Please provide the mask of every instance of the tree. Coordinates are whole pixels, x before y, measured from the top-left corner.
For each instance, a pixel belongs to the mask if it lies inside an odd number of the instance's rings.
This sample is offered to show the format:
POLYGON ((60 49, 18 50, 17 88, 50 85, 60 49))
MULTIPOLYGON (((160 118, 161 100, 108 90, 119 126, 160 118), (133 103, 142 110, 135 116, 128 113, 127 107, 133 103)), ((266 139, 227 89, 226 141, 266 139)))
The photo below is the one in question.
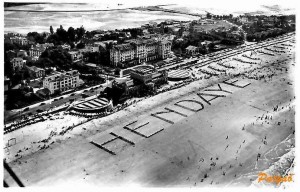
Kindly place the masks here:
POLYGON ((236 26, 232 26, 231 29, 233 31, 237 31, 238 29, 238 27, 236 26))
POLYGON ((50 32, 53 36, 54 33, 53 28, 54 27, 50 26, 50 32))
POLYGON ((70 42, 69 44, 72 50, 73 48, 74 50, 75 46, 74 42, 70 42))
POLYGON ((86 45, 82 42, 81 42, 77 44, 76 47, 78 49, 83 49, 85 46, 86 45))
POLYGON ((43 35, 41 35, 37 32, 29 32, 27 35, 27 37, 28 39, 37 43, 43 44, 45 41, 45 39, 43 35))
POLYGON ((81 27, 76 29, 77 39, 77 41, 81 40, 84 34, 85 34, 85 30, 83 26, 81 26, 81 27))
POLYGON ((10 77, 12 77, 13 73, 12 65, 11 65, 10 61, 5 61, 4 64, 4 72, 5 76, 10 77))
POLYGON ((208 12, 207 11, 206 17, 209 19, 211 19, 212 15, 208 12))
POLYGON ((86 38, 90 39, 91 37, 92 39, 93 35, 90 31, 86 31, 85 35, 86 33, 86 38))
POLYGON ((72 63, 71 55, 65 50, 58 49, 54 48, 48 48, 47 50, 42 53, 39 60, 39 64, 45 67, 56 67, 65 70, 69 70, 72 63))
POLYGON ((215 44, 213 43, 209 44, 208 47, 209 51, 213 51, 215 47, 215 44))
POLYGON ((76 36, 75 29, 73 27, 69 27, 68 32, 67 30, 68 35, 68 39, 72 42, 76 41, 75 40, 75 36, 76 38, 75 34, 76 36))
POLYGON ((66 30, 62 28, 64 27, 62 26, 61 24, 59 29, 58 27, 56 33, 60 42, 60 44, 62 44, 66 42, 68 42, 68 34, 66 30))
POLYGON ((58 45, 59 43, 59 38, 57 34, 55 33, 53 34, 48 37, 46 42, 51 43, 55 44, 53 45, 58 45))

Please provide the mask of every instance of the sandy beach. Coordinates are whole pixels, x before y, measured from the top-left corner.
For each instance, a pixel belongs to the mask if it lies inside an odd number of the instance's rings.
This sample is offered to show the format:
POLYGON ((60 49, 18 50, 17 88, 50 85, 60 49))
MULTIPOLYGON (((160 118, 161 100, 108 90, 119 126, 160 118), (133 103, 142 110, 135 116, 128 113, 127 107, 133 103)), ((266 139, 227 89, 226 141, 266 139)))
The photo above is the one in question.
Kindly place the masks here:
MULTIPOLYGON (((26 186, 37 186, 79 184, 90 184, 100 186, 135 184, 142 186, 172 187, 177 186, 197 187, 202 186, 262 186, 256 181, 258 172, 265 171, 271 174, 288 170, 293 163, 294 133, 295 128, 294 115, 294 76, 293 72, 295 63, 294 43, 290 46, 284 46, 285 53, 277 53, 273 56, 260 53, 245 52, 235 56, 238 60, 230 58, 224 61, 224 65, 235 67, 230 69, 213 63, 200 69, 220 75, 194 81, 180 88, 161 93, 138 102, 120 111, 103 118, 91 120, 74 128, 62 135, 57 134, 64 128, 72 125, 74 121, 86 121, 86 119, 62 114, 63 119, 51 120, 23 128, 15 132, 5 135, 5 142, 13 137, 18 138, 16 144, 8 148, 5 157, 11 167, 26 186), (24 152, 24 147, 31 147, 31 152, 24 152), (240 61, 259 62, 256 64, 248 64, 240 61), (243 53, 258 60, 246 58, 243 53), (226 69, 226 74, 222 73, 220 69, 226 69), (43 149, 37 145, 46 145, 43 149), (262 156, 257 159, 258 152, 262 156), (239 74, 239 76, 232 78, 230 77, 239 74), (40 142, 48 138, 46 142, 40 142), (114 155, 106 151, 112 151, 114 155), (20 149, 19 155, 15 156, 20 149)), ((192 67, 191 71, 196 74, 196 78, 204 77, 204 73, 192 67)), ((4 178, 10 186, 16 185, 5 171, 4 178)), ((263 48, 264 53, 269 51, 263 48)))

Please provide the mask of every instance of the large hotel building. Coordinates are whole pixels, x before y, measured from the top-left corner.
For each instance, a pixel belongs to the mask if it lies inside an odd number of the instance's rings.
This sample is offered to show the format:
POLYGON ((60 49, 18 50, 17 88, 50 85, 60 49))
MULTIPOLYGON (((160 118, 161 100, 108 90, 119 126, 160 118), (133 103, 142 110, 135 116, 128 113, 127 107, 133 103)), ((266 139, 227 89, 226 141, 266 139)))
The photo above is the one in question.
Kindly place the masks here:
POLYGON ((136 65, 143 62, 158 59, 164 59, 168 57, 169 57, 171 50, 171 41, 168 40, 163 38, 156 38, 150 37, 152 38, 143 38, 128 40, 123 44, 115 45, 110 51, 110 59, 111 65, 124 67, 129 66, 136 65))
POLYGON ((43 81, 43 86, 44 88, 48 88, 50 90, 50 94, 52 94, 56 92, 56 91, 60 91, 62 92, 66 91, 70 89, 73 89, 79 86, 79 74, 77 70, 73 70, 67 72, 53 75, 45 77, 45 78, 43 81))

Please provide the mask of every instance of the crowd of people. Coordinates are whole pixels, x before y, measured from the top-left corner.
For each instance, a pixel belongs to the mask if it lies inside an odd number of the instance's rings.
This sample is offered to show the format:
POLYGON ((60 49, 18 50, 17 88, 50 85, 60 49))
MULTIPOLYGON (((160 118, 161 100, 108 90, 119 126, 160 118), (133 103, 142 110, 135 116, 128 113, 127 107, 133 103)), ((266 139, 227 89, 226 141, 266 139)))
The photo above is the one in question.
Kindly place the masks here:
POLYGON ((281 53, 285 53, 285 51, 281 50, 274 49, 268 48, 264 48, 267 50, 272 52, 281 53))
POLYGON ((254 60, 260 60, 260 58, 254 57, 249 56, 245 54, 243 54, 242 57, 243 57, 254 60))
POLYGON ((202 73, 207 74, 213 76, 217 76, 220 74, 218 73, 213 71, 209 71, 205 69, 199 69, 198 71, 202 73))
POLYGON ((222 73, 222 72, 226 72, 226 69, 223 69, 217 68, 213 66, 210 65, 207 67, 211 69, 222 73))
POLYGON ((286 47, 277 45, 274 45, 275 48, 284 49, 286 49, 286 47))
POLYGON ((216 63, 219 65, 226 68, 232 69, 236 68, 235 67, 225 63, 216 63))
POLYGON ((71 115, 77 116, 84 117, 88 119, 99 118, 107 115, 107 112, 102 112, 88 113, 75 111, 71 110, 71 111, 65 113, 69 113, 71 115))
POLYGON ((275 54, 266 52, 261 50, 258 50, 257 52, 268 55, 273 56, 275 56, 275 54))
POLYGON ((232 59, 243 63, 252 64, 256 65, 260 63, 259 62, 247 61, 240 58, 233 57, 235 58, 232 59))
POLYGON ((269 63, 269 65, 259 67, 259 68, 254 69, 243 74, 243 76, 249 79, 253 79, 258 80, 264 79, 265 81, 270 80, 272 80, 272 77, 277 75, 279 73, 277 72, 282 72, 285 68, 285 72, 287 70, 286 67, 282 66, 280 66, 283 62, 284 64, 286 60, 281 60, 283 61, 277 62, 269 63), (271 66, 273 63, 273 67, 269 67, 270 64, 271 66), (275 66, 274 65, 274 64, 278 65, 277 67, 275 66))
POLYGON ((13 123, 8 126, 5 126, 4 129, 4 134, 6 134, 19 129, 26 126, 40 122, 47 120, 42 116, 38 116, 40 117, 32 118, 25 120, 13 123))

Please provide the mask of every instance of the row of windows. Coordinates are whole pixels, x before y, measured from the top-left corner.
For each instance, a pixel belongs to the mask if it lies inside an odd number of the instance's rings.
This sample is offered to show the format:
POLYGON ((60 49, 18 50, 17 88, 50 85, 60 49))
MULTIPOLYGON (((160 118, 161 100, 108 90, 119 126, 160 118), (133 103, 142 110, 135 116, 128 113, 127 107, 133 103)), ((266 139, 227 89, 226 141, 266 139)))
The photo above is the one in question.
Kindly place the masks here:
POLYGON ((13 64, 13 66, 23 66, 23 63, 15 64, 17 63, 13 64))
POLYGON ((52 86, 54 87, 54 89, 60 88, 58 87, 62 88, 67 87, 71 87, 72 85, 72 87, 76 86, 76 83, 73 84, 69 83, 67 84, 59 86, 57 85, 52 86))
MULTIPOLYGON (((53 83, 54 85, 59 84, 63 85, 64 84, 68 84, 69 83, 70 84, 72 82, 71 79, 69 81, 65 81, 55 82, 53 83)), ((76 83, 78 81, 74 80, 73 79, 73 83, 76 83)))

